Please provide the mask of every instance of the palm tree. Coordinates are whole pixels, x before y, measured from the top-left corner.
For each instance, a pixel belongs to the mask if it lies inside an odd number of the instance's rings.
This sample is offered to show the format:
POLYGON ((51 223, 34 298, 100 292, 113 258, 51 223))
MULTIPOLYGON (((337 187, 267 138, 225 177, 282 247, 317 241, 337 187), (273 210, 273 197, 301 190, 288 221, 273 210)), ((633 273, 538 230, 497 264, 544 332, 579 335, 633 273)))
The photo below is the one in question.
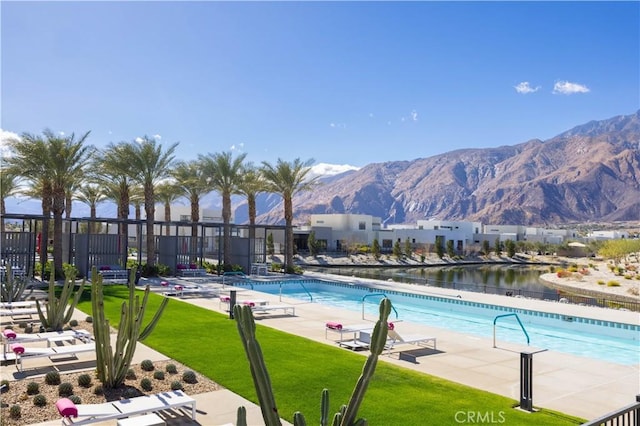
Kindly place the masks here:
POLYGON ((46 162, 50 170, 52 182, 52 210, 54 222, 53 257, 55 274, 56 278, 63 276, 62 247, 62 236, 63 232, 62 223, 66 199, 66 190, 73 185, 82 174, 84 169, 88 163, 92 151, 89 146, 83 146, 90 132, 85 133, 76 142, 74 133, 67 137, 56 136, 52 131, 47 129, 43 132, 47 140, 49 153, 46 162))
MULTIPOLYGON (((180 187, 176 184, 172 182, 163 182, 157 186, 156 191, 156 197, 159 201, 163 203, 164 207, 164 218, 165 222, 171 222, 171 204, 183 195, 180 187)), ((169 226, 165 226, 165 235, 170 236, 170 230, 169 226)))
POLYGON ((47 262, 48 252, 47 248, 48 242, 49 226, 52 204, 52 185, 49 170, 44 161, 48 156, 48 149, 47 144, 41 136, 31 134, 25 132, 18 138, 9 139, 8 144, 12 154, 5 159, 9 167, 9 171, 18 176, 25 178, 30 184, 30 189, 27 189, 24 193, 35 198, 40 198, 43 218, 42 229, 40 237, 39 252, 40 261, 43 271, 47 262))
POLYGON ((293 218, 293 208, 292 204, 293 196, 299 192, 312 189, 316 184, 319 177, 307 178, 314 160, 310 159, 303 163, 298 157, 291 163, 283 161, 279 158, 274 166, 267 162, 262 162, 262 167, 261 172, 267 184, 268 191, 279 194, 283 197, 285 225, 285 244, 286 248, 285 259, 285 269, 290 273, 293 269, 293 230, 292 226, 293 218))
POLYGON ((256 200, 257 194, 266 190, 266 184, 263 177, 257 169, 249 162, 245 167, 238 186, 239 193, 245 196, 247 200, 249 223, 249 240, 253 248, 250 254, 252 261, 254 261, 253 256, 255 253, 255 232, 256 210, 256 200))
POLYGON ((230 229, 231 207, 231 195, 239 193, 238 186, 241 180, 241 174, 243 170, 243 162, 247 153, 240 154, 234 159, 231 152, 222 152, 224 153, 209 154, 205 156, 201 155, 199 157, 206 177, 212 190, 219 192, 222 197, 223 239, 223 260, 225 270, 230 270, 231 266, 231 234, 230 229))
MULTIPOLYGON (((190 219, 192 224, 191 231, 191 253, 197 253, 197 243, 198 229, 197 224, 200 220, 199 213, 200 196, 209 192, 204 172, 204 168, 200 162, 195 161, 177 163, 172 172, 172 175, 176 181, 176 186, 180 188, 182 194, 188 197, 190 204, 191 212, 190 219)), ((197 259, 189 259, 193 262, 197 259)))
MULTIPOLYGON (((6 213, 6 208, 5 199, 12 196, 16 194, 18 190, 18 177, 13 171, 9 170, 5 167, 0 166, 0 214, 5 215, 6 213)), ((5 225, 4 220, 0 220, 0 233, 4 235, 5 229, 5 225)))
POLYGON ((90 208, 90 218, 91 220, 88 227, 88 233, 93 234, 97 229, 95 221, 97 217, 97 205, 106 200, 107 196, 99 184, 93 184, 88 184, 80 186, 76 192, 75 196, 76 200, 88 205, 90 208))
MULTIPOLYGON (((131 183, 131 176, 129 162, 126 150, 128 143, 123 142, 118 144, 109 144, 106 150, 102 151, 96 158, 96 171, 98 182, 103 186, 106 197, 113 200, 117 205, 117 218, 124 221, 129 218, 131 183)), ((127 238, 128 232, 128 226, 122 221, 119 226, 119 234, 127 238)))
POLYGON ((140 221, 142 217, 141 211, 142 205, 145 201, 144 194, 144 190, 143 186, 139 185, 134 185, 130 187, 130 201, 134 208, 134 212, 135 220, 140 221))
POLYGON ((155 265, 156 258, 155 249, 154 223, 155 209, 155 187, 159 181, 168 177, 170 172, 170 166, 174 158, 173 154, 179 143, 174 143, 164 151, 162 145, 156 143, 156 141, 145 136, 140 142, 135 141, 126 145, 125 151, 129 160, 129 168, 132 173, 132 179, 144 187, 144 199, 146 219, 146 237, 147 265, 150 267, 155 265))

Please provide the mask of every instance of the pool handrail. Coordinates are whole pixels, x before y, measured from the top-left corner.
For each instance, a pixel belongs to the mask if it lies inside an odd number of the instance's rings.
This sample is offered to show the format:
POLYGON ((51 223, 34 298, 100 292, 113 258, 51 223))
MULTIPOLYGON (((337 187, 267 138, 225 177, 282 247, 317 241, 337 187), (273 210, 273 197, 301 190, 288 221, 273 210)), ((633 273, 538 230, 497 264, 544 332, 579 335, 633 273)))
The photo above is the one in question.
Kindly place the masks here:
MULTIPOLYGON (((303 282, 294 282, 300 284, 304 290, 310 298, 310 301, 313 302, 313 297, 306 287, 305 287, 303 282)), ((280 283, 279 281, 279 296, 281 302, 282 300, 282 285, 286 283, 281 281, 280 283)))
MULTIPOLYGON (((361 300, 362 304, 362 319, 365 319, 365 313, 364 302, 367 297, 374 296, 384 296, 385 298, 389 298, 388 297, 385 293, 381 292, 376 292, 378 293, 370 293, 363 296, 361 300)), ((391 305, 391 308, 395 314, 397 320, 398 317, 399 318, 398 312, 397 311, 393 305, 391 305)))
POLYGON ((507 317, 511 316, 515 316, 516 319, 525 335, 526 336, 527 344, 528 346, 530 343, 530 338, 526 330, 517 313, 507 313, 509 314, 505 314, 499 315, 494 318, 493 325, 493 347, 496 348, 496 323, 499 318, 507 317))

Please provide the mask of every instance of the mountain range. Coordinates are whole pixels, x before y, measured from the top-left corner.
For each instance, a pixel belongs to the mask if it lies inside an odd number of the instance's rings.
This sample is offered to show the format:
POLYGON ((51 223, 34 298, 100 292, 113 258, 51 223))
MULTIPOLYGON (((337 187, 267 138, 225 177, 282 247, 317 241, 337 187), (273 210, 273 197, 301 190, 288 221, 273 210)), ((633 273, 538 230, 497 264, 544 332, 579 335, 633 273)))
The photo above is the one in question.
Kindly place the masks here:
MULTIPOLYGON (((417 220, 433 219, 478 221, 487 224, 555 225, 573 222, 603 222, 640 220, 640 110, 635 113, 582 124, 545 141, 534 139, 516 145, 482 149, 462 149, 426 158, 370 164, 360 169, 324 178, 314 190, 298 194, 292 201, 296 224, 305 223, 311 214, 340 213, 363 214, 381 217, 384 224, 415 224, 417 220)), ((262 194, 258 201, 258 223, 284 223, 281 198, 272 194, 262 194)), ((236 219, 240 224, 247 206, 240 205, 236 212, 236 219)))
MULTIPOLYGON (((545 141, 535 139, 515 145, 481 149, 462 149, 426 158, 370 164, 359 169, 349 166, 318 164, 312 172, 322 175, 315 190, 297 194, 293 199, 294 224, 305 224, 311 214, 346 213, 371 215, 382 218, 383 224, 415 224, 417 220, 433 219, 479 221, 485 224, 556 225, 569 223, 631 221, 640 221, 640 110, 635 113, 579 125, 545 141)), ((283 224, 283 202, 279 194, 259 194, 257 198, 258 223, 283 224)), ((41 213, 39 200, 10 198, 6 200, 8 213, 41 213)), ((240 224, 249 222, 245 199, 236 195, 232 200, 234 205, 235 222, 240 224)), ((201 207, 221 210, 221 199, 215 192, 202 197, 201 207)), ((115 217, 115 205, 103 202, 97 209, 100 217, 115 217)), ((74 201, 72 217, 88 217, 88 207, 74 201)))

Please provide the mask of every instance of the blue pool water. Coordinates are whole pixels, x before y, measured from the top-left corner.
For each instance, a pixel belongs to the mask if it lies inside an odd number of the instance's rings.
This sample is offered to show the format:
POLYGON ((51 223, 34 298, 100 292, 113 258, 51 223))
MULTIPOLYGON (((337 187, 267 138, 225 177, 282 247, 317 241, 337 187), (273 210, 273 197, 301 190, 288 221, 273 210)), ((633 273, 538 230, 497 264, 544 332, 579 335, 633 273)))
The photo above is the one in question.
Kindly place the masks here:
MULTIPOLYGON (((361 312, 364 308, 367 318, 377 319, 379 302, 385 295, 391 300, 395 311, 390 314, 390 319, 404 320, 463 333, 492 338, 494 330, 494 319, 499 315, 516 313, 523 324, 532 347, 551 350, 626 365, 637 365, 640 361, 640 325, 628 324, 555 314, 523 309, 517 309, 468 301, 462 299, 420 295, 389 290, 379 291, 368 287, 317 280, 301 280, 272 283, 257 283, 245 284, 257 291, 328 305, 361 312)), ((527 337, 513 315, 496 320, 496 338, 498 346, 500 341, 527 344, 527 337)))

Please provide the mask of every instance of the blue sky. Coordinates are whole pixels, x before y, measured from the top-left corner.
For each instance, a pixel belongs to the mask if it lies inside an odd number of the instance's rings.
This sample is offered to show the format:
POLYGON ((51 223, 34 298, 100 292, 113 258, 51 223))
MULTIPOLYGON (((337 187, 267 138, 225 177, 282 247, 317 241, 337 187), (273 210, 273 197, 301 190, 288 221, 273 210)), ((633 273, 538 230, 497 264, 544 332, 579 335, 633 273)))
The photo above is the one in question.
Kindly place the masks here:
POLYGON ((188 160, 205 153, 232 150, 246 153, 252 162, 314 158, 316 163, 363 165, 371 163, 427 157, 455 149, 512 145, 534 138, 547 139, 587 121, 632 113, 639 109, 640 2, 206 2, 1 2, 1 126, 3 133, 41 132, 45 127, 65 134, 91 131, 90 142, 98 146, 149 135, 168 145, 179 141, 178 158, 188 160))

